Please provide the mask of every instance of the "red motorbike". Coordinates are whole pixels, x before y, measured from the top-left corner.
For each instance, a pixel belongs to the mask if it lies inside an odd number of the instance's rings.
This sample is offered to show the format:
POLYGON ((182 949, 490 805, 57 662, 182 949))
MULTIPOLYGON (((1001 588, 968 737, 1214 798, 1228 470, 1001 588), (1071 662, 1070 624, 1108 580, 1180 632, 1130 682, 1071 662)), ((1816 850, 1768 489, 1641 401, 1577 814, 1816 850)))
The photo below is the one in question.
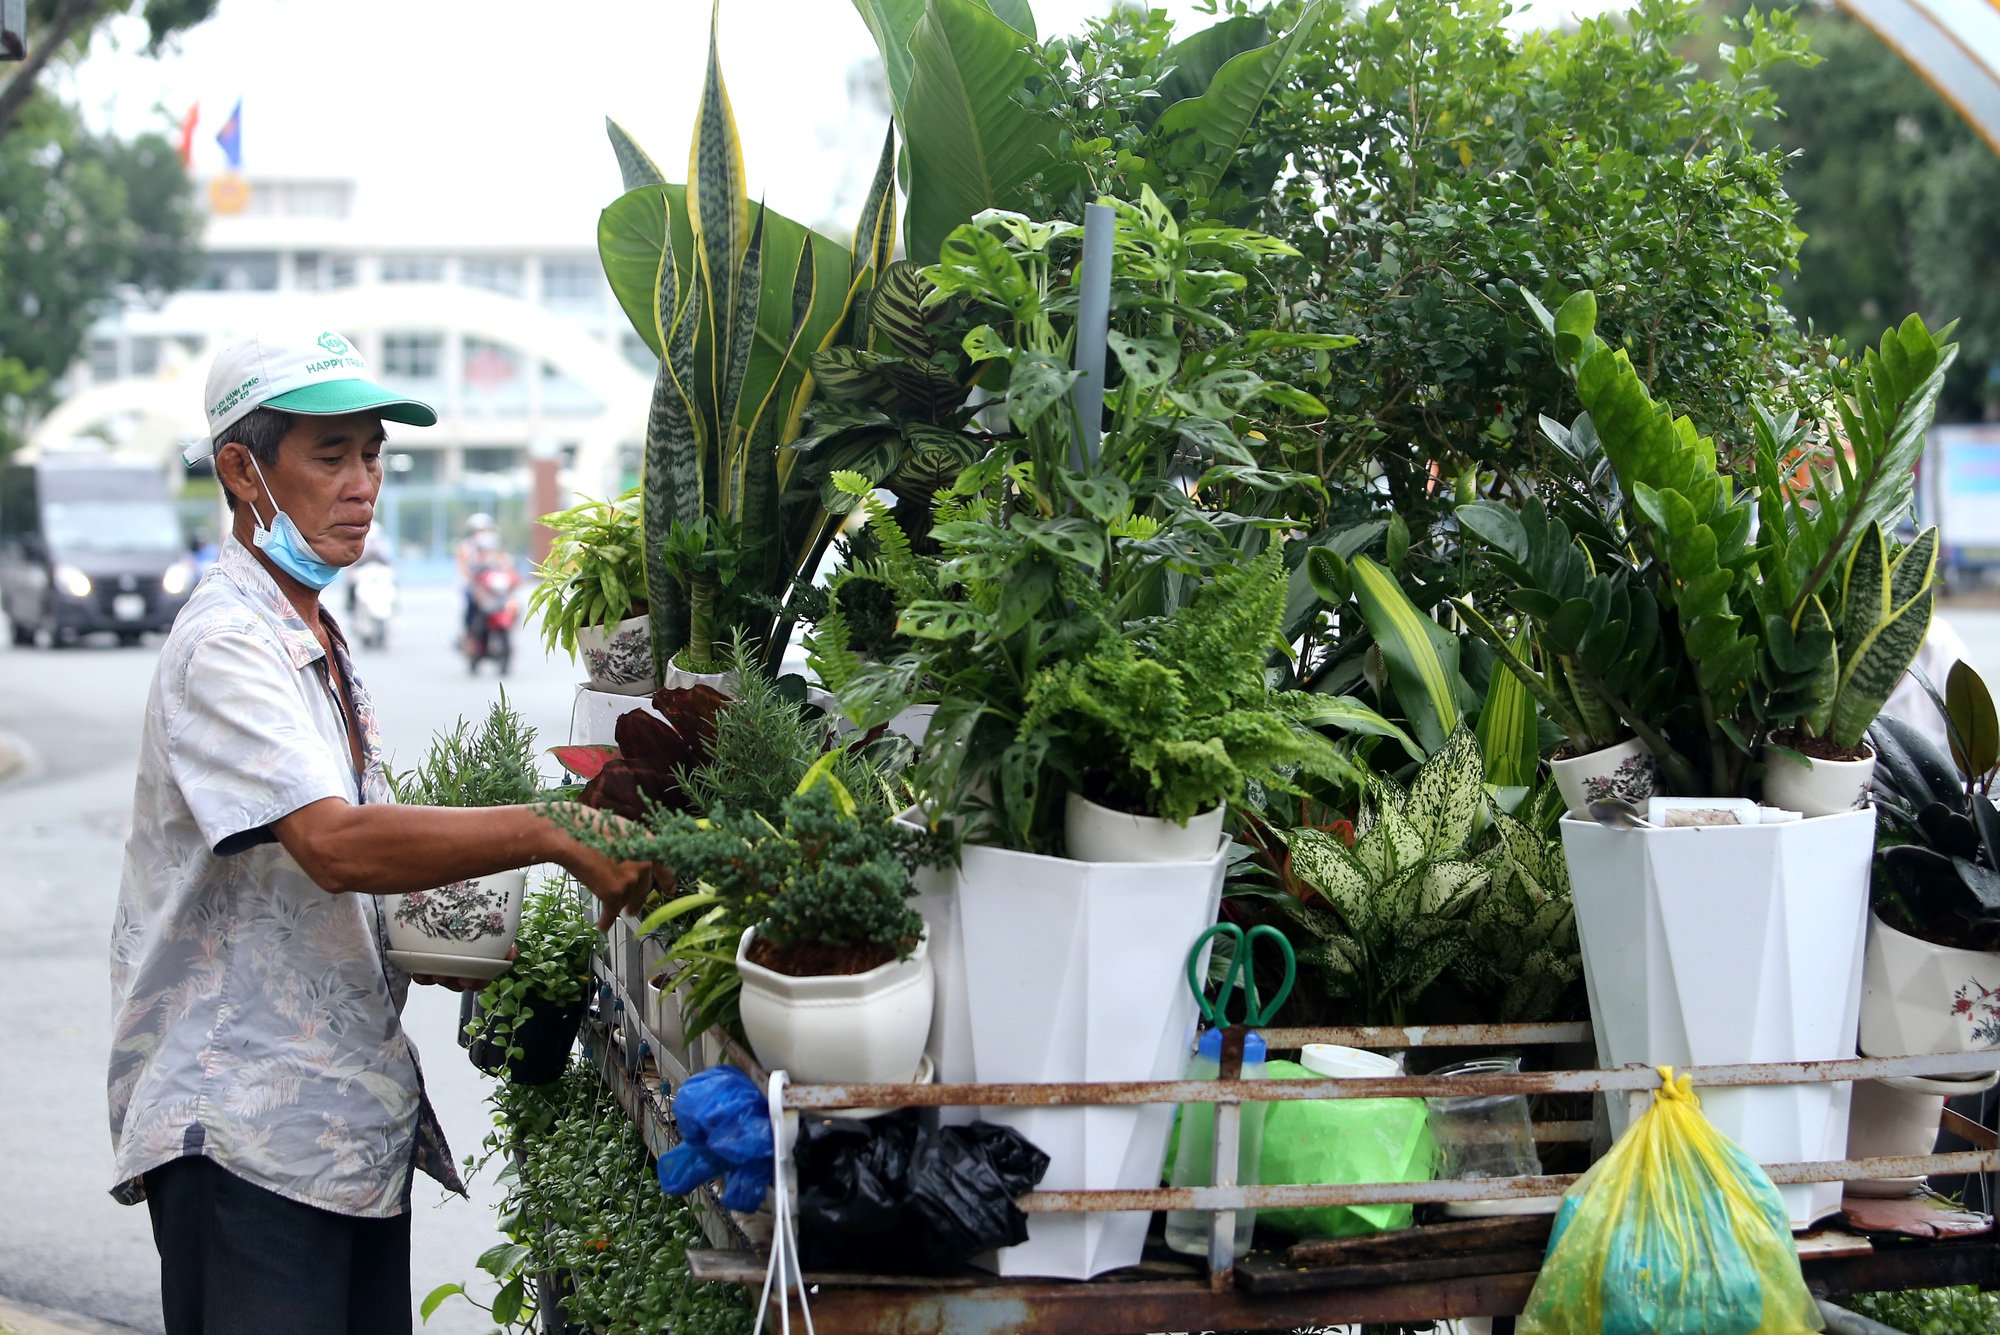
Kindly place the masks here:
POLYGON ((472 584, 474 611, 464 642, 469 674, 476 674, 482 661, 494 661, 499 675, 505 676, 511 663, 511 632, 520 616, 520 604, 517 593, 522 581, 521 576, 509 566, 490 566, 478 572, 472 584))

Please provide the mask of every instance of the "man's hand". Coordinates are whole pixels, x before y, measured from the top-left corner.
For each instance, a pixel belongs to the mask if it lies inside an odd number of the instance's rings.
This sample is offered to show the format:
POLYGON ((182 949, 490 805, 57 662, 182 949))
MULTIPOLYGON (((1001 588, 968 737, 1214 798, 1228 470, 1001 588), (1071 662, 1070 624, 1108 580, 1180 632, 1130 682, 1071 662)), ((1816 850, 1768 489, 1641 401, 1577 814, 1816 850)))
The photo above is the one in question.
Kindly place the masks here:
MULTIPOLYGON (((607 931, 621 913, 636 914, 657 885, 671 892, 675 882, 672 870, 655 863, 613 860, 563 833, 564 847, 555 860, 600 900, 601 908, 597 923, 598 930, 607 931)), ((586 812, 594 824, 613 832, 622 831, 630 823, 612 813, 573 806, 572 811, 586 812)))

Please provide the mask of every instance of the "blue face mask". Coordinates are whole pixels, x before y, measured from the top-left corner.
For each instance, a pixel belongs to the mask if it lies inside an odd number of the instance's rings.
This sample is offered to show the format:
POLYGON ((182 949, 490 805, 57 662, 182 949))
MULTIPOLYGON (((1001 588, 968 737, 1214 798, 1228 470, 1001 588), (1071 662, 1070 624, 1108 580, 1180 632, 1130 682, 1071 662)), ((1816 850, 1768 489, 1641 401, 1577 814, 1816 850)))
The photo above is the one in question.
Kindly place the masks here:
POLYGON ((280 569, 307 587, 316 590, 324 590, 338 575, 340 568, 321 560, 287 514, 278 509, 253 455, 252 464, 274 508, 274 517, 269 528, 265 527, 252 507, 254 545, 280 569))

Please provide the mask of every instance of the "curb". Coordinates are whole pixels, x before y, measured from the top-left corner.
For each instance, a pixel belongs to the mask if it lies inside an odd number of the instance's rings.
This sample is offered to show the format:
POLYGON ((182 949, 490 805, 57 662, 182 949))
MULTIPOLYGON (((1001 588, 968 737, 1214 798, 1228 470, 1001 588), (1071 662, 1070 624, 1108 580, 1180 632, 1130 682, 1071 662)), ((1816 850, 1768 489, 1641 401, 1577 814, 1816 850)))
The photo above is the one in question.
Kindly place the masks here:
POLYGON ((112 1325, 87 1317, 0 1298, 0 1330, 13 1335, 134 1335, 132 1328, 112 1325))

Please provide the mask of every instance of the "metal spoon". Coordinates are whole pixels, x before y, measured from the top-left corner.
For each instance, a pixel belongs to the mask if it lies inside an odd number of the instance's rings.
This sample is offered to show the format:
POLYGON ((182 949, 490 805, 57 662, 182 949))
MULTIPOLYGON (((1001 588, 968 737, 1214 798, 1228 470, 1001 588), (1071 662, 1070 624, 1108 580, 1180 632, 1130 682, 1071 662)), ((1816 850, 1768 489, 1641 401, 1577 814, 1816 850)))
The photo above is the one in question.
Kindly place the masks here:
POLYGON ((1654 828, 1651 822, 1647 821, 1631 803, 1617 799, 1601 799, 1589 802, 1587 809, 1590 816, 1607 827, 1619 829, 1631 829, 1654 828))

